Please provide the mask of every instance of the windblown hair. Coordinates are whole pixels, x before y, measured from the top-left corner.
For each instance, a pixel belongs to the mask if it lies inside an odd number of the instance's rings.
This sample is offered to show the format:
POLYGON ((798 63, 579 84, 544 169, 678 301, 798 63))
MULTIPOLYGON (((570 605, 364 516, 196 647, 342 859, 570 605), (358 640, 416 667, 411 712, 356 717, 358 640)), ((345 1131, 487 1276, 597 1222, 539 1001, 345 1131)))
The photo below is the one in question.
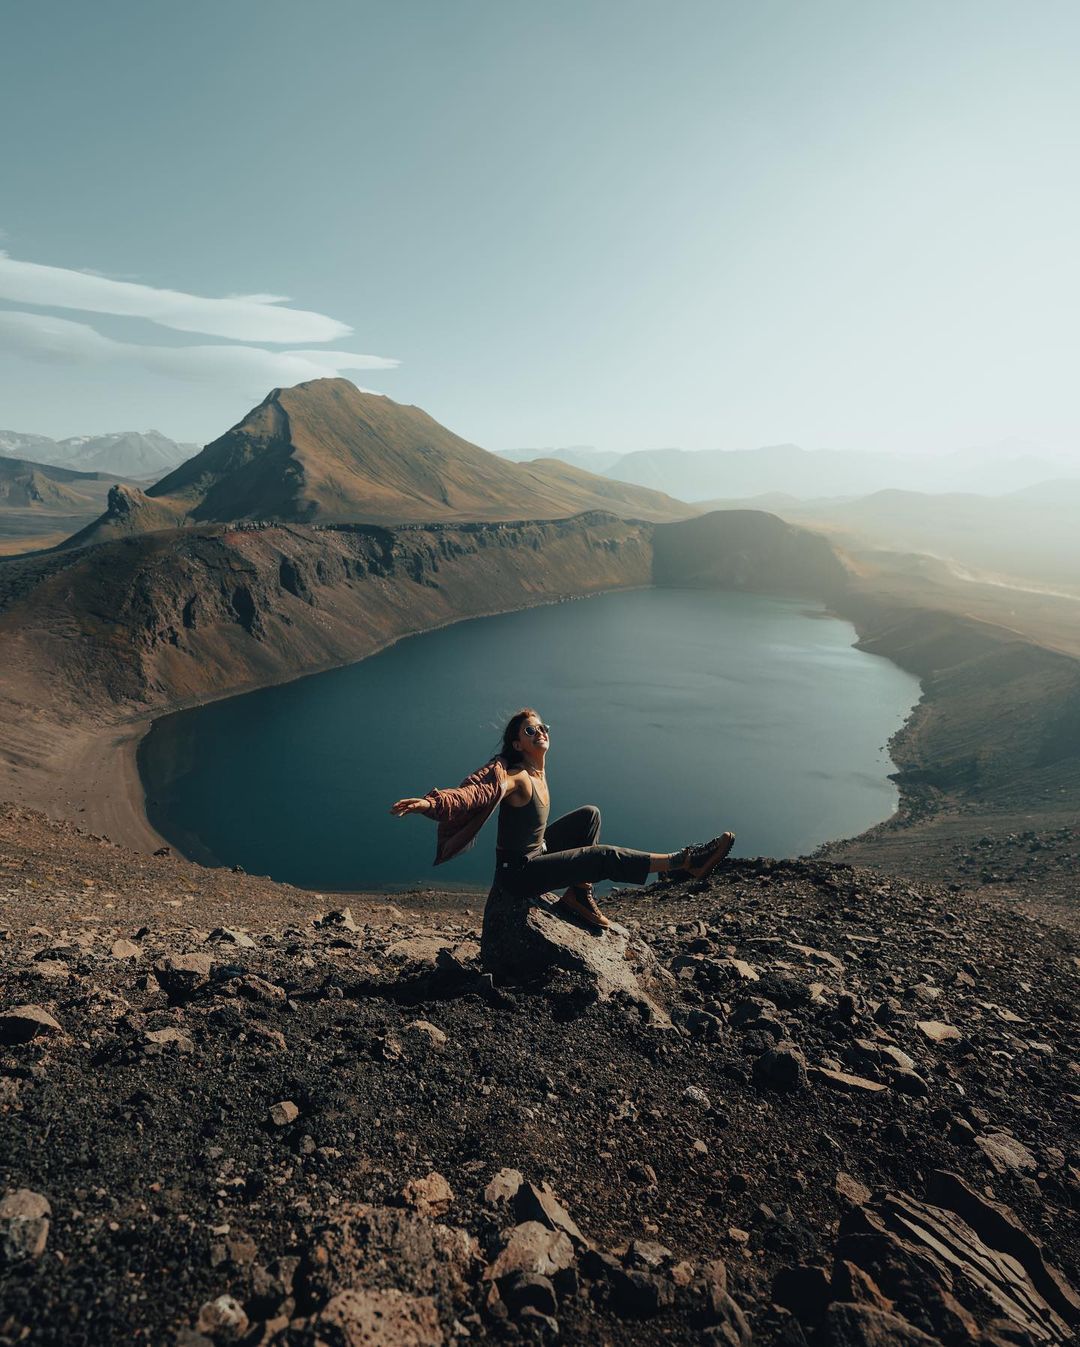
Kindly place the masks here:
POLYGON ((504 730, 501 745, 496 756, 501 757, 508 767, 515 767, 523 760, 521 752, 514 747, 514 742, 519 736, 521 726, 530 716, 539 719, 539 713, 529 706, 516 711, 508 722, 504 730))

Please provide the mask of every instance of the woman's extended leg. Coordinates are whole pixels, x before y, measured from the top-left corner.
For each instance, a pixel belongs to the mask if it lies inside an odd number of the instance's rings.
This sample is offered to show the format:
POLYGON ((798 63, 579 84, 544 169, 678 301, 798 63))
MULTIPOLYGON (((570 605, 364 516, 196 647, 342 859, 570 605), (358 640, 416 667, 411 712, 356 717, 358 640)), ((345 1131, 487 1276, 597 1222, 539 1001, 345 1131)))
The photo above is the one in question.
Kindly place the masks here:
POLYGON ((607 879, 637 885, 644 884, 656 858, 652 854, 608 845, 594 845, 538 854, 520 862, 500 865, 497 873, 500 885, 519 897, 536 896, 547 891, 581 885, 607 879))
MULTIPOLYGON (((540 861, 551 862, 570 853, 588 852, 608 853, 608 863, 617 866, 621 863, 612 856, 647 858, 648 866, 643 879, 635 879, 621 870, 617 873, 592 875, 587 873, 590 865, 603 864, 594 857, 584 862, 575 861, 572 868, 580 871, 580 877, 564 880, 552 878, 563 871, 548 865, 548 883, 536 892, 543 892, 564 882, 583 887, 599 879, 623 880, 630 883, 643 883, 648 874, 684 868, 694 879, 706 874, 730 851, 735 835, 729 831, 701 846, 685 848, 677 853, 646 853, 626 848, 598 846, 602 818, 596 805, 586 805, 558 818, 546 828, 544 837, 546 852, 527 863, 532 868, 540 861)), ((530 869, 530 873, 539 876, 540 872, 530 869)))
MULTIPOLYGON (((604 880, 638 885, 645 884, 649 874, 684 868, 695 879, 709 873, 730 850, 735 834, 728 832, 702 847, 687 848, 677 853, 648 853, 626 848, 595 844, 546 851, 519 862, 502 863, 497 872, 497 882, 508 892, 520 898, 529 898, 566 886, 561 905, 589 924, 600 929, 610 924, 592 899, 592 883, 604 880)), ((599 835, 599 810, 588 806, 556 821, 556 828, 546 830, 545 842, 564 841, 576 836, 599 835)))

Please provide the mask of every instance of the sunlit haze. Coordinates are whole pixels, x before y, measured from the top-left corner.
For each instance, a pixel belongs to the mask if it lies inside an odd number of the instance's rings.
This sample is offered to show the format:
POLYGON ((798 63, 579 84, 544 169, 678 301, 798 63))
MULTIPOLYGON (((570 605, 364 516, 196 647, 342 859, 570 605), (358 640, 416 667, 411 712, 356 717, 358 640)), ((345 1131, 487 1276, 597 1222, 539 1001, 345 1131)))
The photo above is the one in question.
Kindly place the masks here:
POLYGON ((1080 8, 1060 3, 644 3, 640 0, 362 4, 339 0, 73 6, 47 2, 6 8, 0 82, 5 139, 0 232, 0 426, 58 436, 153 426, 176 439, 203 442, 221 433, 273 386, 333 374, 424 409, 459 433, 492 450, 588 444, 602 450, 744 448, 767 444, 937 453, 1009 440, 1058 458, 1078 452, 1077 353, 1080 120, 1080 8))

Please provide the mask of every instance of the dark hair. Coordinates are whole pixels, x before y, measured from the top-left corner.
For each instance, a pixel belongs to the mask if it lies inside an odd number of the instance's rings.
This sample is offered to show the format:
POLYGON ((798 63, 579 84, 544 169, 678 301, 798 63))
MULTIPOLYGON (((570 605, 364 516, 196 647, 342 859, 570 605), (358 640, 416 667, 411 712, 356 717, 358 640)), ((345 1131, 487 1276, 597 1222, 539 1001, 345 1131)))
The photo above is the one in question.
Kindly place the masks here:
POLYGON ((539 718, 539 713, 532 708, 526 707, 515 712, 504 729, 501 746, 496 756, 501 756, 508 767, 516 766, 523 760, 521 752, 513 746, 515 741, 518 737, 522 724, 531 717, 539 718))

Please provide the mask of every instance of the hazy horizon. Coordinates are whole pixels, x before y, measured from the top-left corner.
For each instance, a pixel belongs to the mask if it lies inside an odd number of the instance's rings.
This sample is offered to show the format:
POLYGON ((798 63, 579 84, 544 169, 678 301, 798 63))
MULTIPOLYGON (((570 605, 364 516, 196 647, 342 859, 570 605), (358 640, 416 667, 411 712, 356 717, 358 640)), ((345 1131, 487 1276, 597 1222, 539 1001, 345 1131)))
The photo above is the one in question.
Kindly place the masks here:
MULTIPOLYGON (((596 445, 580 444, 537 446, 515 446, 489 451, 513 461, 525 461, 528 456, 558 455, 571 451, 607 456, 613 461, 631 455, 669 452, 742 454, 781 449, 795 449, 809 453, 863 453, 915 458, 933 455, 931 450, 916 448, 885 450, 867 444, 860 449, 838 450, 829 445, 810 445, 786 441, 778 444, 733 445, 723 448, 707 445, 692 447, 670 444, 649 446, 623 451, 608 451, 596 445)), ((1070 448, 1058 449, 1012 438, 989 444, 960 446, 942 451, 947 455, 985 456, 989 460, 1016 458, 1045 459, 1048 465, 1059 466, 1070 474, 1080 469, 1080 450, 1070 448)), ((157 426, 114 425, 110 429, 57 435, 26 426, 0 425, 0 434, 7 433, 29 437, 36 436, 57 442, 98 439, 112 435, 133 434, 160 434, 180 444, 194 444, 198 449, 232 427, 225 426, 206 441, 184 441, 157 426)), ((0 444, 0 456, 20 456, 0 444)))
POLYGON ((205 443, 225 431, 274 386, 335 374, 425 411, 488 450, 589 444, 602 451, 740 449, 790 442, 808 448, 938 454, 1017 438, 1054 457, 1080 450, 1080 412, 1073 397, 1080 188, 1067 169, 1080 138, 1080 10, 1062 3, 865 6, 831 0, 810 8, 784 0, 743 8, 689 0, 664 14, 643 0, 546 5, 543 12, 481 0, 399 7, 317 0, 302 8, 276 0, 195 1, 177 12, 121 0, 100 11, 44 3, 8 14, 0 105, 20 136, 6 147, 0 226, 0 428, 59 437, 154 427, 175 440, 205 443))

